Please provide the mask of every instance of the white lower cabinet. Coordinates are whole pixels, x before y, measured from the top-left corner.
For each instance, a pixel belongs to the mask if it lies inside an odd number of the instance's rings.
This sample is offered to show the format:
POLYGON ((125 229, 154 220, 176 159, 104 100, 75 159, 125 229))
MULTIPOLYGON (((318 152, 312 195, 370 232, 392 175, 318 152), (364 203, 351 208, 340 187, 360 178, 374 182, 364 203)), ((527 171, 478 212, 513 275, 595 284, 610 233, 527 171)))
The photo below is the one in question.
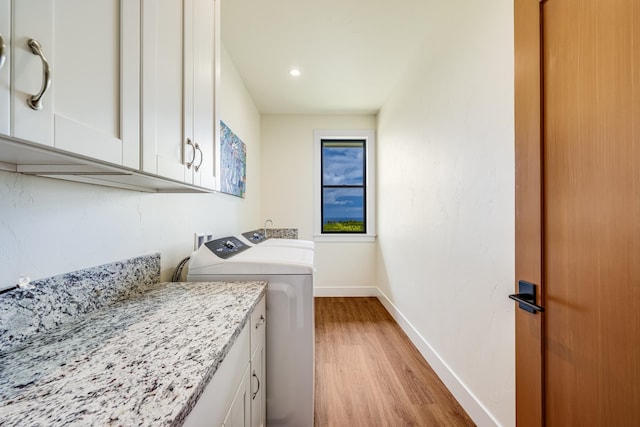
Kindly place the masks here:
POLYGON ((265 349, 266 309, 264 296, 254 309, 250 321, 245 326, 196 404, 184 422, 185 427, 249 427, 266 425, 266 356, 265 349))
POLYGON ((266 424, 266 350, 265 344, 266 334, 266 310, 265 299, 263 298, 256 307, 252 315, 251 326, 251 360, 250 364, 251 374, 251 427, 264 427, 266 424))
POLYGON ((264 339, 258 346, 251 360, 251 427, 264 427, 266 423, 266 362, 265 343, 264 339))
POLYGON ((223 427, 249 427, 251 419, 251 399, 249 371, 249 366, 247 366, 241 382, 235 394, 230 407, 223 422, 223 427))

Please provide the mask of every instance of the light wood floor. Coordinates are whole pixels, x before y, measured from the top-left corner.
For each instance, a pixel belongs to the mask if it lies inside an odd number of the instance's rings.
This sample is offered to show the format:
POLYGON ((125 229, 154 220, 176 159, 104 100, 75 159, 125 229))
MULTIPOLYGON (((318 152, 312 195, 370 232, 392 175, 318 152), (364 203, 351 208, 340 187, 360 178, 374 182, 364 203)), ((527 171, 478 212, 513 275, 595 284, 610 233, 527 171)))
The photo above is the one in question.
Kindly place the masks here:
POLYGON ((408 338, 376 298, 315 298, 316 333, 315 338, 316 370, 315 383, 315 426, 355 427, 402 426, 475 426, 462 408, 445 387, 408 338))

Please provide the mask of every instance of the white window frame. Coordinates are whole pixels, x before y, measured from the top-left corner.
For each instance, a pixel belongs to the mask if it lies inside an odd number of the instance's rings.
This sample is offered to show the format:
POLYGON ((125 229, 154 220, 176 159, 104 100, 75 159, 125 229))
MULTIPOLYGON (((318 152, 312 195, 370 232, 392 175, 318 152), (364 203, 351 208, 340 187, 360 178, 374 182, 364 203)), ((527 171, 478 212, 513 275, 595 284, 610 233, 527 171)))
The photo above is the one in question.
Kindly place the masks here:
POLYGON ((374 242, 376 237, 375 228, 376 221, 375 216, 376 204, 375 193, 375 168, 376 164, 375 155, 375 149, 376 143, 374 130, 314 130, 314 241, 329 242, 374 242), (349 234, 345 233, 322 233, 322 210, 321 199, 322 183, 321 176, 322 140, 328 139, 365 141, 366 169, 365 167, 366 203, 366 234, 360 233, 349 234))

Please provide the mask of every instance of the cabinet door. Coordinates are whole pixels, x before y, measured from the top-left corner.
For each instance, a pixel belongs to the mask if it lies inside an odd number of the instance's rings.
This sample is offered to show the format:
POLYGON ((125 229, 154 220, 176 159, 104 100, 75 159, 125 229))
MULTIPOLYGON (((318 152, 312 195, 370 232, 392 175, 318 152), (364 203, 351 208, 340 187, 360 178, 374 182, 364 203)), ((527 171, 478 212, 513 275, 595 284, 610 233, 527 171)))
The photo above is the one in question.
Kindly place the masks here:
POLYGON ((10 135, 10 76, 11 58, 9 54, 11 43, 11 17, 10 0, 0 0, 0 92, 0 134, 10 135))
POLYGON ((243 329, 230 349, 202 394, 184 422, 184 427, 207 427, 223 425, 224 421, 229 415, 229 408, 233 405, 239 390, 243 390, 248 387, 249 381, 250 343, 250 328, 248 323, 243 329))
POLYGON ((251 411, 251 399, 249 367, 247 367, 242 379, 242 381, 235 395, 229 410, 225 418, 223 425, 225 427, 250 427, 251 411))
POLYGON ((264 427, 266 424, 266 363, 265 338, 263 333, 261 342, 259 342, 251 361, 251 369, 252 375, 251 380, 252 384, 251 393, 251 427, 264 427))
POLYGON ((215 183, 213 162, 214 146, 214 107, 215 61, 214 44, 216 28, 214 24, 216 3, 212 0, 184 0, 180 1, 162 0, 143 0, 143 139, 143 170, 176 180, 213 189, 215 183))
POLYGON ((266 362, 265 339, 267 323, 266 314, 266 297, 263 296, 255 307, 250 319, 251 329, 251 359, 250 363, 251 369, 251 427, 265 426, 266 422, 266 362))
POLYGON ((194 184, 215 190, 214 152, 216 131, 214 117, 214 104, 216 80, 215 66, 216 62, 216 35, 219 29, 215 21, 217 3, 212 0, 194 0, 193 33, 194 62, 193 67, 193 128, 194 142, 198 144, 198 158, 194 167, 194 184))
POLYGON ((21 0, 13 3, 13 59, 12 136, 107 162, 139 169, 139 89, 140 79, 139 58, 140 0, 133 0, 21 0), (41 109, 35 109, 27 103, 28 98, 43 93, 41 100, 41 109), (36 40, 41 47, 38 53, 30 40, 36 40), (49 87, 45 82, 47 68, 50 79, 49 87))
POLYGON ((11 135, 26 140, 53 147, 53 125, 55 84, 51 84, 41 100, 41 110, 32 110, 27 103, 27 99, 33 95, 39 93, 43 85, 43 77, 44 62, 29 49, 29 40, 36 40, 41 46, 43 54, 54 71, 53 42, 53 27, 52 22, 54 1, 32 0, 23 0, 16 2, 12 2, 12 12, 13 18, 11 60, 12 77, 11 120, 11 135))
POLYGON ((190 120, 186 109, 185 94, 185 64, 189 62, 185 52, 185 44, 188 34, 185 30, 185 1, 167 0, 143 0, 142 33, 142 59, 143 67, 142 90, 142 132, 143 136, 142 149, 143 155, 142 162, 144 171, 183 182, 191 182, 191 172, 187 170, 185 163, 192 160, 196 154, 191 144, 188 151, 184 149, 187 139, 193 141, 193 136, 187 132, 186 125, 190 120))

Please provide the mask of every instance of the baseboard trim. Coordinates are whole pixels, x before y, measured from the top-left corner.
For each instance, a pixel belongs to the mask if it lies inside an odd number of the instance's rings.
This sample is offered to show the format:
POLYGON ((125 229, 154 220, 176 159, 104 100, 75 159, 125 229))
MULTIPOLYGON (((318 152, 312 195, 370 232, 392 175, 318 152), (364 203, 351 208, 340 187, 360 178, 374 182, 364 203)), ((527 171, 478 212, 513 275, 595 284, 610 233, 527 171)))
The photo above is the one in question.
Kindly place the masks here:
POLYGON ((314 296, 317 297, 378 297, 379 292, 377 287, 369 286, 352 286, 346 287, 335 286, 331 287, 314 287, 314 296))
POLYGON ((472 419, 480 427, 500 427, 501 425, 478 399, 473 394, 460 379, 442 359, 438 354, 416 329, 383 292, 376 288, 377 296, 379 300, 407 335, 425 359, 472 419))

